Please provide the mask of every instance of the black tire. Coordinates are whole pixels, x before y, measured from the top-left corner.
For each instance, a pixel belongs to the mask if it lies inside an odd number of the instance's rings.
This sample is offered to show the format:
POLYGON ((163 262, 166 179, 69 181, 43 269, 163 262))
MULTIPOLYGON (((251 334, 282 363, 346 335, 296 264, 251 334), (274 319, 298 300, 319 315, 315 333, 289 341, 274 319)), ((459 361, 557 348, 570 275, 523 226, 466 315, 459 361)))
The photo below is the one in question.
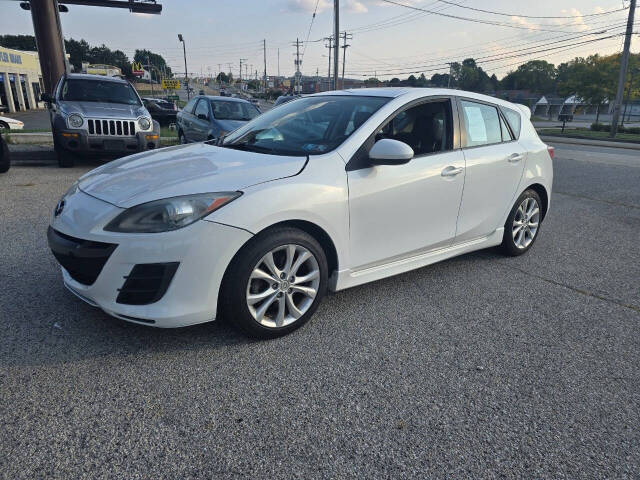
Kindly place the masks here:
POLYGON ((539 235, 542 219, 542 203, 539 195, 535 190, 529 189, 523 192, 518 198, 514 204, 505 223, 504 228, 503 240, 501 246, 503 253, 510 256, 518 256, 524 254, 533 246, 539 235), (513 231, 520 225, 513 222, 519 221, 515 218, 520 216, 517 211, 526 199, 531 199, 536 202, 538 211, 537 218, 537 226, 529 243, 525 246, 516 244, 513 231))
POLYGON ((179 130, 178 133, 178 137, 180 145, 181 144, 186 144, 188 143, 183 131, 179 130))
POLYGON ((0 173, 6 173, 10 168, 10 155, 8 147, 6 141, 0 137, 0 173))
POLYGON ((10 129, 9 125, 5 122, 4 121, 0 121, 0 131, 2 131, 4 133, 8 132, 10 129))
POLYGON ((229 265, 223 279, 219 300, 218 310, 222 319, 229 322, 249 336, 256 338, 273 338, 285 335, 302 326, 307 322, 316 310, 326 292, 328 280, 328 267, 325 252, 316 239, 307 233, 298 229, 287 227, 280 228, 276 227, 265 231, 254 237, 244 246, 240 250, 229 265), (276 247, 292 244, 301 246, 308 250, 316 259, 319 269, 319 283, 316 295, 306 312, 291 324, 280 327, 267 327, 258 322, 251 313, 247 304, 247 289, 251 272, 266 254, 276 247))
POLYGON ((75 158, 73 154, 65 149, 54 140, 54 148, 56 155, 59 167, 62 168, 72 168, 75 164, 75 158))

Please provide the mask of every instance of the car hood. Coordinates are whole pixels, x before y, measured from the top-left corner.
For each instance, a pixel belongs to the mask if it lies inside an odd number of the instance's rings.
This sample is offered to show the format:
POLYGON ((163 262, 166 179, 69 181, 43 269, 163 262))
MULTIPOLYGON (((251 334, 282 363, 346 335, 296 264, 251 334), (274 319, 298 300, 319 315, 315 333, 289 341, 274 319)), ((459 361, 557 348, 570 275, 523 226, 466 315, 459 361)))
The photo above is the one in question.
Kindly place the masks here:
POLYGON ((148 115, 147 109, 143 106, 112 103, 72 101, 59 101, 59 108, 67 114, 78 113, 86 117, 113 118, 137 118, 144 115, 148 115))
POLYGON ((144 152, 113 161, 85 174, 79 181, 78 187, 87 194, 115 205, 124 208, 159 199, 183 195, 223 191, 237 191, 249 186, 295 175, 301 171, 305 165, 307 158, 270 155, 218 147, 203 143, 175 146, 152 152, 144 152))

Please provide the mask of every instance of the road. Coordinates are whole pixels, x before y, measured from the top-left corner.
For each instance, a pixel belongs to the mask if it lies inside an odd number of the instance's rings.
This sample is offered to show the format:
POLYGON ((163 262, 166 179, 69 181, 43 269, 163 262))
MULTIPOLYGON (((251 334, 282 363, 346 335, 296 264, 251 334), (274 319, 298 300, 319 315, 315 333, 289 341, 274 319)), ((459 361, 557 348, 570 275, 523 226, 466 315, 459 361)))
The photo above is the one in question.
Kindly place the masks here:
POLYGON ((62 170, 54 167, 46 151, 21 152, 18 165, 0 179, 0 259, 0 327, 0 430, 0 470, 4 478, 168 478, 306 478, 637 478, 640 471, 640 198, 640 156, 632 150, 557 145, 552 206, 535 247, 525 256, 509 259, 490 249, 328 296, 311 322, 288 337, 270 341, 249 341, 224 324, 215 323, 175 330, 160 330, 123 323, 79 301, 62 287, 59 268, 47 247, 45 233, 52 207, 74 179, 96 164, 62 170))

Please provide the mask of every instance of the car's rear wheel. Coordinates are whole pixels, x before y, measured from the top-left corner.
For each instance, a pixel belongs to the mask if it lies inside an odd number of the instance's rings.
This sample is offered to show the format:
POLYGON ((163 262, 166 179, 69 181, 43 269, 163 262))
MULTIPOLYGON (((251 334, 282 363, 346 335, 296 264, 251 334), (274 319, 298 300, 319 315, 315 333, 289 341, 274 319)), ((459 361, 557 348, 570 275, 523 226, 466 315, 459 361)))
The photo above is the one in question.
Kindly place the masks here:
POLYGON ((538 193, 531 189, 529 189, 522 193, 515 203, 509 215, 505 224, 502 246, 504 252, 512 256, 522 255, 530 249, 536 241, 539 231, 542 218, 542 203, 538 193))
POLYGON ((220 297, 221 315, 251 336, 262 338, 272 338, 286 334, 298 328, 308 321, 315 311, 326 292, 328 271, 325 253, 319 243, 307 233, 294 228, 277 228, 265 232, 252 239, 236 256, 227 269, 220 297))

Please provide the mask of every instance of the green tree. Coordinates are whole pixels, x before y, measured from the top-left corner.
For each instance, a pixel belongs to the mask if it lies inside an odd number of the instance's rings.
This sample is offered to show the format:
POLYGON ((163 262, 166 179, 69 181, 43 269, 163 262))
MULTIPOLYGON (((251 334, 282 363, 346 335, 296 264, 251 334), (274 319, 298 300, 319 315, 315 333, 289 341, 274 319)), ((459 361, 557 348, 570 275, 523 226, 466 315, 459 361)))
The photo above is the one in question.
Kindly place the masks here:
POLYGON ((537 93, 549 93, 553 91, 557 74, 557 71, 554 65, 544 60, 532 60, 521 65, 514 71, 509 72, 501 81, 502 88, 510 90, 530 90, 537 93))
POLYGON ((166 74, 166 76, 171 77, 173 76, 172 70, 167 64, 164 58, 160 55, 145 49, 136 49, 134 56, 134 61, 147 65, 148 60, 152 66, 151 71, 152 80, 159 81, 162 74, 166 74))
POLYGON ((0 35, 0 45, 6 48, 8 48, 26 51, 35 51, 37 50, 35 38, 33 35, 0 35))

